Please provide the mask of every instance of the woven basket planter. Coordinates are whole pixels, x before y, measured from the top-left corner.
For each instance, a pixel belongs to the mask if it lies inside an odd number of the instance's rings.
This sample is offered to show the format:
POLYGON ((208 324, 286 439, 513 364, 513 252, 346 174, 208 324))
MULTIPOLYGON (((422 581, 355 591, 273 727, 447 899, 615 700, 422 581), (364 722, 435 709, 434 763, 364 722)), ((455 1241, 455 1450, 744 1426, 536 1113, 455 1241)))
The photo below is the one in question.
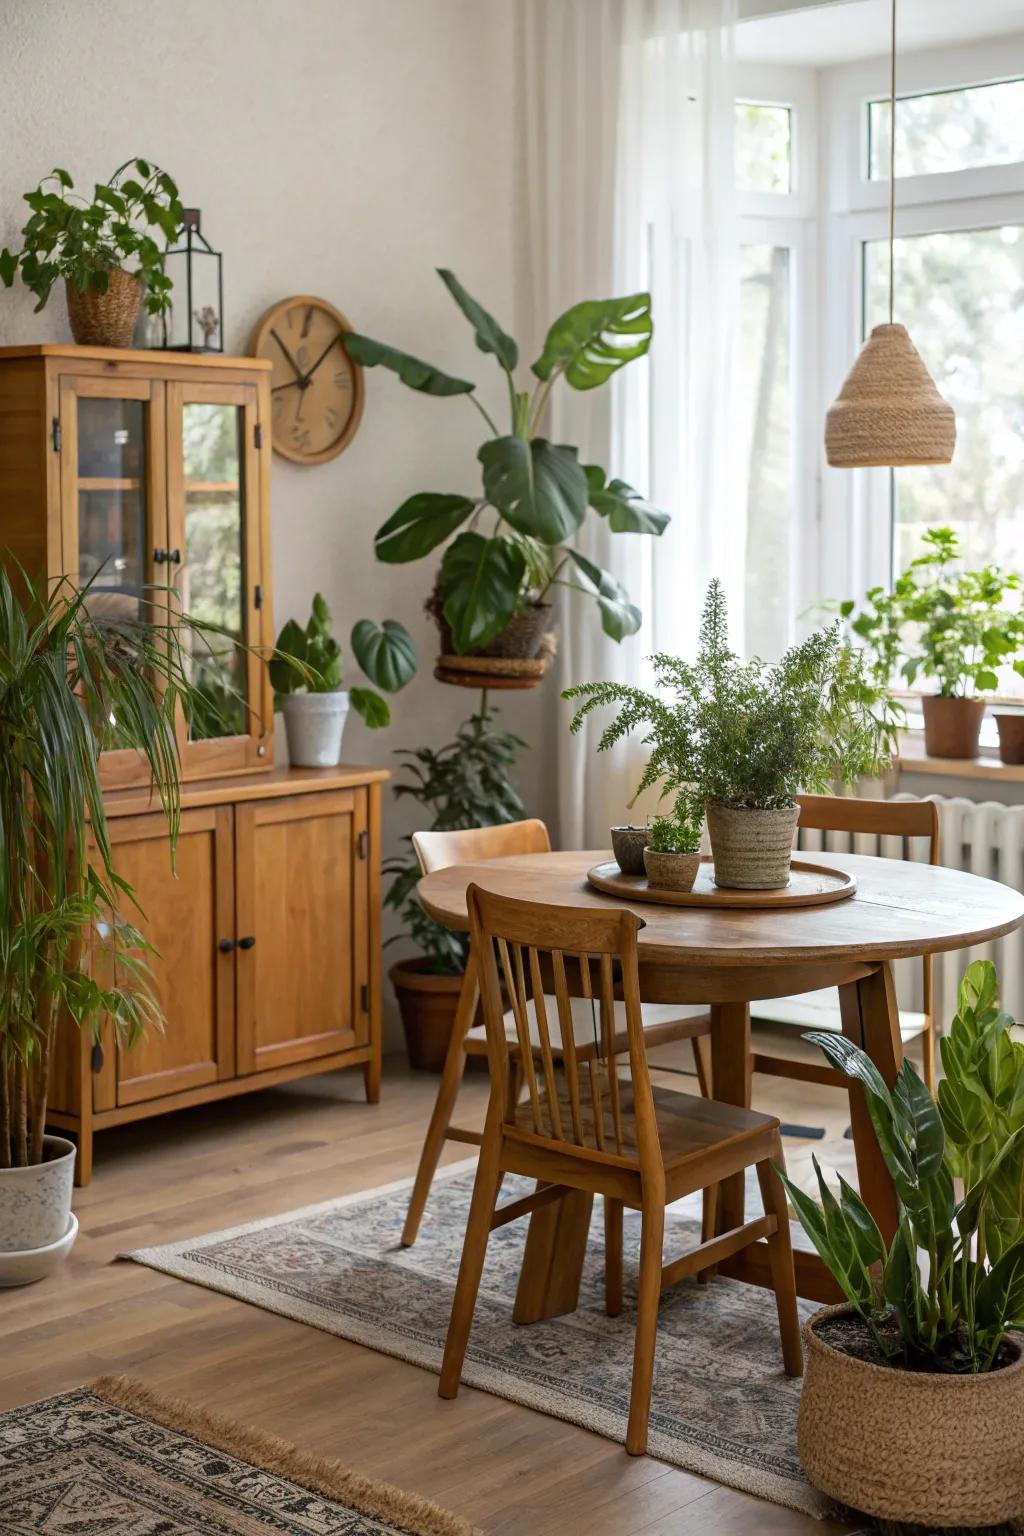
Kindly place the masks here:
POLYGON ((715 885, 725 888, 757 890, 783 888, 789 883, 794 837, 799 817, 799 806, 765 809, 732 807, 709 801, 705 809, 714 865, 715 885))
POLYGON ((804 1325, 805 1371, 798 1421, 798 1448, 809 1481, 830 1497, 861 1513, 936 1530, 997 1525, 1024 1517, 1024 1455, 1020 1454, 1024 1426, 1024 1356, 1016 1339, 1010 1340, 1017 1354, 1013 1364, 987 1374, 960 1376, 910 1372, 868 1363, 844 1354, 819 1338, 815 1326, 830 1318, 852 1313, 846 1305, 821 1309, 804 1325))
POLYGON ((139 317, 143 287, 135 275, 120 268, 113 268, 108 270, 108 287, 104 294, 90 288, 81 293, 70 283, 65 283, 68 314, 73 340, 80 345, 126 348, 131 346, 135 327, 139 317))
POLYGON ((946 698, 936 695, 925 695, 922 700, 926 754, 932 757, 963 759, 972 759, 978 755, 980 734, 986 707, 985 700, 962 698, 946 698))
POLYGON ((649 887, 682 892, 691 892, 700 869, 701 857, 699 852, 689 853, 657 851, 645 846, 643 853, 644 866, 649 887))

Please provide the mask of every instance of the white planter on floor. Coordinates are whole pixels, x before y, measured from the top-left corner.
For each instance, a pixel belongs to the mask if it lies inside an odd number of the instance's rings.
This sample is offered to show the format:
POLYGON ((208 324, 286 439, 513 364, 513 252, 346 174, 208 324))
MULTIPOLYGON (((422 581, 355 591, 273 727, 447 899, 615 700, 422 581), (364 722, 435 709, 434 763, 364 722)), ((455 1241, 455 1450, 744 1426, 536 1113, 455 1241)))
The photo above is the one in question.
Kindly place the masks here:
POLYGON ((290 765, 298 767, 330 767, 340 763, 343 732, 349 706, 348 691, 338 690, 324 693, 295 693, 284 696, 281 703, 286 729, 290 765))
POLYGON ((44 1141, 45 1159, 42 1163, 22 1168, 0 1169, 0 1285, 17 1285, 41 1278, 52 1270, 70 1249, 77 1233, 77 1223, 70 1210, 76 1152, 73 1143, 61 1137, 47 1136, 44 1141))

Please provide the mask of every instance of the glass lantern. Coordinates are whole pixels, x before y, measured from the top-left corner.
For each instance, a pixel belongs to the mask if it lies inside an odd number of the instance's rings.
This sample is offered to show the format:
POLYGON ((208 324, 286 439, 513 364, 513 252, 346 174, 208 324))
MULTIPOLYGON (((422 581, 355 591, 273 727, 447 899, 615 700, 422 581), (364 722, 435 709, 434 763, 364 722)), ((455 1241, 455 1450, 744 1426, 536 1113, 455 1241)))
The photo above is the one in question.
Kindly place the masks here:
POLYGON ((223 352, 223 298, 221 254, 212 248, 201 232, 199 209, 185 209, 178 244, 168 250, 165 257, 165 270, 173 285, 170 295, 170 311, 163 318, 163 348, 191 352, 223 352))

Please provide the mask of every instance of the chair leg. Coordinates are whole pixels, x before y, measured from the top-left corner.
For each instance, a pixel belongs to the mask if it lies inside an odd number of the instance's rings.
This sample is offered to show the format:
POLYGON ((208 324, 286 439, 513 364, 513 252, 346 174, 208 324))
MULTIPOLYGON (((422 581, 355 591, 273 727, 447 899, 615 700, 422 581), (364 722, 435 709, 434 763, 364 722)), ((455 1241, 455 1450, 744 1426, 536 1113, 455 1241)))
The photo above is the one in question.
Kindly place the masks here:
POLYGON ((936 1093, 936 1045, 934 1025, 931 1021, 921 1036, 923 1079, 930 1093, 934 1097, 936 1093))
MULTIPOLYGON (((701 1237, 702 1242, 710 1241, 716 1233, 719 1185, 715 1184, 707 1187, 703 1192, 703 1203, 701 1237)), ((705 1284, 714 1278, 717 1272, 717 1266, 711 1266, 698 1272, 696 1277, 698 1284, 705 1284)))
MULTIPOLYGON (((803 1358, 788 1210, 784 1189, 771 1161, 767 1159, 757 1164, 756 1170, 765 1212, 776 1217, 777 1231, 767 1239, 773 1286, 775 1292, 785 1372, 788 1376, 797 1377, 803 1375, 803 1358)), ((781 1165, 783 1161, 781 1141, 777 1139, 773 1157, 781 1165)))
POLYGON ((472 952, 467 963, 454 1024, 440 1084, 422 1150, 400 1244, 405 1247, 414 1245, 450 1123, 466 1063, 464 1040, 476 1011, 478 996, 477 967, 472 952))
POLYGON ((500 1154, 502 1135, 500 1118, 491 1107, 489 1113, 475 1178, 473 1193, 440 1375, 438 1396, 449 1400, 457 1395, 491 1228, 491 1220, 496 1206, 501 1179, 500 1154))
POLYGON ((701 1095, 706 1098, 712 1098, 711 1065, 711 1050, 709 1036, 693 1036, 691 1044, 693 1051, 695 1069, 699 1084, 701 1095))
POLYGON ((664 1225, 664 1192, 662 1188, 656 1202, 645 1202, 643 1209, 636 1330, 629 1415, 625 1447, 630 1455, 643 1455, 647 1450, 648 1424, 653 1374, 658 1309, 661 1291, 664 1225))
POLYGON ((607 1316, 616 1316, 621 1313, 623 1304, 623 1204, 621 1200, 605 1195, 603 1199, 604 1209, 605 1256, 605 1291, 607 1316))

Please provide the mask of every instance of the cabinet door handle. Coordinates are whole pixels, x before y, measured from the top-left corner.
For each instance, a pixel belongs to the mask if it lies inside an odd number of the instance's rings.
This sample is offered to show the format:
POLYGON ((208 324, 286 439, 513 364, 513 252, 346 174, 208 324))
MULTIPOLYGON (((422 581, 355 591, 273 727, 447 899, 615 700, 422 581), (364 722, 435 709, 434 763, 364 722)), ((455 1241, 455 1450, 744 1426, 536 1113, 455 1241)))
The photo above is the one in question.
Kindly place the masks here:
POLYGON ((236 941, 232 938, 221 938, 218 943, 218 948, 220 952, 226 954, 232 952, 236 946, 236 941))
POLYGON ((248 950, 255 946, 256 940, 255 936, 245 936, 237 941, 239 950, 248 950))
POLYGON ((164 563, 168 560, 168 554, 167 550, 160 548, 153 549, 153 564, 160 565, 164 563))
POLYGON ((181 552, 179 548, 176 548, 166 553, 166 558, 169 563, 180 564, 181 562, 181 552))

